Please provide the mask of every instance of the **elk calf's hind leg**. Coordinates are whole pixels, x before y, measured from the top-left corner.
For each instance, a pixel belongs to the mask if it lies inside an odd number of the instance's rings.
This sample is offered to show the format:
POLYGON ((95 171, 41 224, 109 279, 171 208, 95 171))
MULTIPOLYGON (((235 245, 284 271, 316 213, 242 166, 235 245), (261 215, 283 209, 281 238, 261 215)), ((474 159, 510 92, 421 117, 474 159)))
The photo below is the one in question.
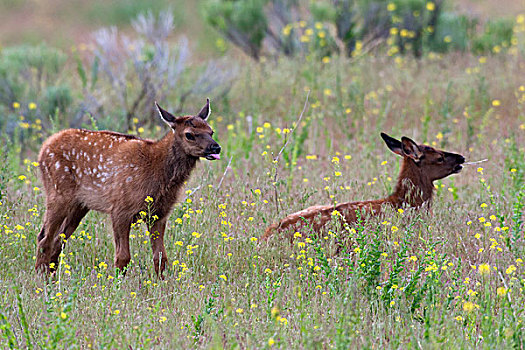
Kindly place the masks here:
POLYGON ((150 229, 150 238, 153 254, 153 258, 156 275, 163 279, 162 274, 165 268, 167 261, 167 254, 164 245, 164 236, 166 224, 167 219, 163 219, 155 222, 150 229))
MULTIPOLYGON (((89 209, 88 209, 82 205, 76 205, 70 210, 58 231, 59 235, 63 233, 64 235, 64 240, 67 240, 71 236, 78 226, 83 218, 88 213, 89 209)), ((62 248, 63 241, 60 236, 55 238, 54 243, 55 243, 51 254, 50 263, 58 264, 59 258, 62 248)))
POLYGON ((55 204, 48 204, 46 210, 43 227, 37 239, 38 241, 37 246, 35 267, 37 271, 46 272, 51 272, 50 264, 56 244, 59 229, 66 217, 67 207, 55 204))
POLYGON ((118 269, 123 270, 129 263, 131 259, 130 253, 129 242, 129 236, 131 223, 131 219, 120 219, 112 215, 112 223, 114 236, 115 246, 115 260, 114 264, 118 269))

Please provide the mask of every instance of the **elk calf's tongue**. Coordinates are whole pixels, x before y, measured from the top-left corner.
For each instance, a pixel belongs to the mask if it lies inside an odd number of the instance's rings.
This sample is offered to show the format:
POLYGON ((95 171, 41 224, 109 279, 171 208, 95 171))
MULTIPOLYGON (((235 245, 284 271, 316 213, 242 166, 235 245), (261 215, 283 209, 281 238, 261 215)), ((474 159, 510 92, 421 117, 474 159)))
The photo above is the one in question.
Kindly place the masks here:
POLYGON ((213 159, 220 160, 220 154, 210 154, 209 156, 213 158, 213 159))

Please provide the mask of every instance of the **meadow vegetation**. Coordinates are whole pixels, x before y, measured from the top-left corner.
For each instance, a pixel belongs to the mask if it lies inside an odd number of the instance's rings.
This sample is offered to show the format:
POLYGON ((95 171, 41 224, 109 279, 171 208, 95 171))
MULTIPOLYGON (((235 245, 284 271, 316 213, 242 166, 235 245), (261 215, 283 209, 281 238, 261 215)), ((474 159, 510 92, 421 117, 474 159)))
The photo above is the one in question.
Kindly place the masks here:
POLYGON ((523 348, 525 344, 525 182, 525 13, 512 18, 512 36, 506 48, 494 42, 489 49, 425 53, 419 58, 402 54, 388 37, 379 45, 352 55, 336 54, 321 57, 309 51, 292 57, 281 55, 252 60, 228 49, 223 60, 209 62, 200 57, 184 59, 185 45, 179 41, 151 40, 139 24, 127 31, 127 40, 108 29, 102 41, 94 41, 67 51, 45 45, 3 48, 0 52, 0 226, 1 348, 419 348, 523 348), (56 274, 48 282, 34 272, 36 237, 41 228, 44 211, 44 196, 36 162, 38 149, 45 137, 68 126, 129 132, 146 138, 160 138, 167 129, 147 104, 155 99, 180 114, 195 111, 209 95, 213 109, 209 121, 222 148, 222 161, 200 161, 169 220, 165 240, 169 263, 164 280, 157 279, 151 262, 150 235, 144 224, 155 217, 146 210, 131 230, 131 264, 125 276, 114 270, 111 222, 107 216, 91 211, 65 245, 56 274), (378 218, 362 218, 356 225, 342 227, 334 221, 323 234, 296 233, 293 243, 276 235, 266 243, 258 242, 266 227, 281 217, 311 205, 380 198, 392 190, 399 170, 400 159, 389 151, 378 134, 383 131, 398 139, 403 135, 441 149, 462 154, 468 161, 489 160, 438 182, 431 211, 390 210, 378 218), (161 92, 155 84, 165 71, 178 78, 176 86, 163 79, 161 92), (346 243, 339 255, 333 255, 338 239, 346 243), (140 49, 138 61, 126 50, 140 49), (306 111, 297 122, 306 102, 306 111))

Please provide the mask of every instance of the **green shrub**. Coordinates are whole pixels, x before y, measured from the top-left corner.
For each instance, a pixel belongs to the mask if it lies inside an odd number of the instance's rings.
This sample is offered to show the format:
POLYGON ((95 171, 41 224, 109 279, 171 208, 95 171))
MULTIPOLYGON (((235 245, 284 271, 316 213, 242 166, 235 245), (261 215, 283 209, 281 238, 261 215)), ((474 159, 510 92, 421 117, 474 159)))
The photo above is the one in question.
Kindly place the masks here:
POLYGON ((211 25, 229 40, 239 47, 249 55, 255 59, 259 58, 263 40, 264 40, 268 24, 266 16, 264 12, 264 6, 267 0, 248 0, 244 1, 232 0, 211 0, 207 5, 205 10, 206 18, 211 25))
POLYGON ((424 0, 396 0, 385 5, 390 15, 392 29, 396 27, 398 36, 395 41, 399 51, 401 53, 411 50, 414 56, 419 57, 423 54, 425 44, 432 40, 437 29, 442 12, 443 0, 428 1, 424 0))
POLYGON ((468 50, 470 33, 474 31, 476 23, 476 21, 470 19, 463 15, 459 15, 449 12, 445 12, 440 17, 436 26, 434 35, 429 40, 428 46, 431 51, 440 52, 446 52, 452 50, 458 50, 463 51, 468 50))
POLYGON ((67 57, 63 52, 58 49, 49 47, 44 44, 36 46, 20 46, 3 49, 0 53, 0 80, 2 83, 2 88, 0 88, 0 103, 10 105, 14 102, 18 102, 23 101, 29 98, 35 99, 40 90, 43 85, 53 83, 57 80, 65 64, 67 57))
POLYGON ((339 0, 334 2, 335 17, 333 17, 333 21, 336 27, 337 37, 344 43, 345 47, 345 53, 349 56, 354 52, 356 44, 357 37, 356 32, 356 25, 355 18, 356 12, 353 6, 354 0, 339 0))
POLYGON ((473 39, 472 48, 473 52, 480 54, 493 51, 494 52, 499 52, 501 48, 510 46, 511 41, 513 34, 513 22, 514 21, 502 18, 487 22, 485 26, 482 34, 473 39))
MULTIPOLYGON (((98 1, 92 1, 87 14, 87 19, 93 22, 103 25, 111 24, 112 25, 128 24, 140 14, 150 11, 157 13, 159 13, 166 10, 167 1, 163 0, 150 1, 134 0, 106 1, 96 0, 98 1)), ((180 5, 177 9, 180 11, 180 5)))
MULTIPOLYGON (((337 15, 337 5, 343 5, 339 4, 332 6, 332 4, 325 2, 312 2, 309 7, 312 14, 312 16, 315 21, 326 22, 334 22, 337 15)), ((345 3, 349 3, 349 1, 342 1, 345 3)))
POLYGON ((87 53, 83 60, 77 56, 77 72, 85 89, 84 99, 80 104, 77 123, 88 122, 84 115, 91 115, 101 128, 110 127, 124 127, 131 132, 141 130, 147 125, 152 126, 160 123, 154 102, 165 103, 170 100, 171 106, 166 107, 175 113, 183 111, 186 100, 196 94, 202 102, 202 96, 214 97, 213 93, 225 96, 228 91, 227 86, 235 76, 235 71, 218 61, 209 61, 206 66, 195 65, 190 71, 187 62, 190 53, 187 40, 183 37, 174 45, 168 40, 174 29, 174 17, 169 11, 156 16, 151 12, 139 15, 132 23, 134 31, 126 35, 122 34, 114 27, 101 29, 93 33, 93 51, 87 53))
POLYGON ((39 119, 44 122, 58 108, 63 111, 72 103, 72 98, 68 88, 64 86, 56 86, 59 81, 67 59, 67 55, 59 49, 50 47, 44 44, 36 46, 23 45, 3 49, 0 53, 0 110, 4 115, 4 124, 7 132, 11 134, 14 127, 22 115, 28 123, 39 119))
POLYGON ((67 58, 65 54, 59 49, 49 47, 43 43, 37 46, 31 46, 25 45, 8 48, 1 51, 0 58, 0 68, 6 73, 10 73, 13 75, 17 75, 25 71, 31 70, 35 70, 41 79, 47 80, 54 79, 60 73, 67 58))
POLYGON ((455 50, 463 51, 472 49, 474 53, 497 52, 510 45, 513 33, 513 22, 502 19, 488 22, 482 35, 475 36, 477 20, 469 17, 451 12, 443 12, 445 0, 331 0, 312 2, 307 6, 302 2, 291 0, 252 0, 248 1, 226 0, 210 0, 207 4, 206 13, 208 22, 228 40, 239 47, 252 58, 259 59, 263 51, 291 56, 299 54, 312 54, 316 57, 325 57, 342 49, 349 57, 361 53, 362 43, 377 43, 388 37, 387 43, 390 47, 389 54, 411 54, 418 57, 429 51, 444 52, 455 50), (339 45, 331 34, 333 25, 335 27, 339 45))
POLYGON ((46 116, 50 116, 55 114, 57 110, 63 112, 67 110, 72 103, 73 99, 69 85, 58 85, 56 86, 50 86, 46 88, 44 95, 44 112, 46 116))

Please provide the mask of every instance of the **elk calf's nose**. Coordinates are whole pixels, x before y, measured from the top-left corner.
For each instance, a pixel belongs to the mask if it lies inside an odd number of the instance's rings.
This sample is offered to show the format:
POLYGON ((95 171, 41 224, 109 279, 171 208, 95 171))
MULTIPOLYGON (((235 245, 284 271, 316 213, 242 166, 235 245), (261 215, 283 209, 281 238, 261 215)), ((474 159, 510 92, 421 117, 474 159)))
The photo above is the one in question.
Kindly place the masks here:
POLYGON ((221 149, 220 145, 216 143, 210 146, 210 153, 212 153, 216 154, 220 153, 221 149))

